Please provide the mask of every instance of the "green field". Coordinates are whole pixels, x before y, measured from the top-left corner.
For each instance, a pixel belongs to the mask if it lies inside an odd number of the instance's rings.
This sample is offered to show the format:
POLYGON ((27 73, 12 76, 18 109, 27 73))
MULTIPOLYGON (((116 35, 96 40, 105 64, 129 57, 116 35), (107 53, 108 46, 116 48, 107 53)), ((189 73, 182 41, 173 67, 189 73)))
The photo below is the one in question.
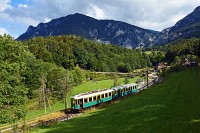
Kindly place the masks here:
POLYGON ((71 132, 78 133, 76 132, 87 133, 112 133, 117 132, 124 133, 124 132, 145 133, 199 133, 200 131, 200 78, 195 75, 196 73, 189 71, 177 72, 169 75, 165 77, 162 83, 155 85, 155 86, 136 95, 134 95, 121 99, 117 102, 97 110, 92 110, 79 117, 72 119, 68 121, 62 122, 47 128, 41 129, 36 129, 32 132, 46 133, 63 132, 71 132))
MULTIPOLYGON (((76 87, 74 87, 74 89, 72 93, 72 94, 77 95, 75 94, 83 93, 89 91, 103 89, 107 88, 111 88, 112 85, 113 87, 114 80, 112 79, 108 79, 110 80, 106 80, 94 82, 90 81, 82 84, 76 87)), ((129 83, 133 83, 137 81, 136 80, 140 77, 137 77, 129 79, 129 83)), ((124 78, 119 78, 118 81, 119 85, 123 85, 124 83, 124 78)))
MULTIPOLYGON (((113 86, 113 82, 115 82, 111 79, 107 80, 105 80, 93 82, 92 81, 86 82, 73 88, 73 90, 71 94, 68 99, 69 105, 70 107, 70 96, 75 95, 81 93, 88 92, 94 90, 102 89, 107 88, 111 88, 109 87, 113 86)), ((28 111, 26 118, 27 119, 29 119, 44 115, 45 115, 45 114, 44 110, 31 110, 33 111, 28 111)), ((65 107, 64 102, 57 102, 57 103, 51 106, 51 107, 54 112, 59 110, 63 110, 65 107)), ((136 82, 136 80, 140 77, 137 77, 129 79, 129 82, 132 83, 136 82)), ((124 78, 119 78, 118 81, 119 84, 122 85, 124 84, 124 78)), ((51 113, 50 107, 49 109, 48 107, 46 115, 47 114, 51 113)))

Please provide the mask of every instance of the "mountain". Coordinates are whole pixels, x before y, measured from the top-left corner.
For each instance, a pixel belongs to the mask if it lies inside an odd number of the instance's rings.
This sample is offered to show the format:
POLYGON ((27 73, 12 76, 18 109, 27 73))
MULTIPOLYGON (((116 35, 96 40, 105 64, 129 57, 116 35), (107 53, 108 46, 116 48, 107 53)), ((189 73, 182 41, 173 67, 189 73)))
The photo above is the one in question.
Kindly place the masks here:
POLYGON ((18 37, 17 40, 24 40, 38 36, 50 36, 65 35, 74 34, 88 39, 97 41, 103 43, 109 43, 130 48, 135 48, 139 46, 147 46, 155 44, 156 38, 159 33, 159 32, 154 31, 145 29, 126 23, 118 21, 110 20, 98 20, 81 14, 75 13, 77 14, 70 15, 56 19, 53 20, 47 23, 40 23, 37 27, 29 26, 28 30, 23 34, 18 37))
POLYGON ((199 6, 195 8, 193 12, 189 14, 185 17, 176 23, 174 26, 163 30, 158 37, 156 42, 158 45, 162 45, 179 39, 187 39, 195 37, 198 38, 200 37, 200 6, 199 6))

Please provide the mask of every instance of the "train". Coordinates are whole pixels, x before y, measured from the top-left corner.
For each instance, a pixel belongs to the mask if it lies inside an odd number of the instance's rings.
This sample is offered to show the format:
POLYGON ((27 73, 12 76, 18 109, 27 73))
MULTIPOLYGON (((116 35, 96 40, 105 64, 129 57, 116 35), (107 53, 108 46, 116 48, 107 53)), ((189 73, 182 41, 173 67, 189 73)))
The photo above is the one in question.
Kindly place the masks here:
MULTIPOLYGON (((71 97, 71 109, 73 110, 80 111, 80 110, 89 108, 100 104, 103 103, 118 99, 129 95, 137 93, 147 88, 147 85, 139 86, 139 84, 137 83, 130 83, 132 84, 127 84, 120 86, 112 87, 109 89, 98 90, 89 92, 76 95, 71 97)), ((158 81, 158 76, 155 76, 153 80, 150 82, 149 82, 148 86, 150 86, 154 83, 158 81)))

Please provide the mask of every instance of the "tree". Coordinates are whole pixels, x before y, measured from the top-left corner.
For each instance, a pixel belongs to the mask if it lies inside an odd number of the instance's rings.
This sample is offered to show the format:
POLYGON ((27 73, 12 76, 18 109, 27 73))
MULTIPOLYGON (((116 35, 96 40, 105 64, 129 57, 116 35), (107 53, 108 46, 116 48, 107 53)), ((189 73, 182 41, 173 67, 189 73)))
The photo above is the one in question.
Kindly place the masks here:
POLYGON ((114 82, 113 86, 118 86, 119 85, 118 78, 118 74, 116 72, 113 76, 114 82))
POLYGON ((124 84, 128 84, 129 82, 128 77, 125 77, 124 84))
POLYGON ((82 70, 81 69, 78 64, 77 66, 76 64, 76 67, 74 68, 77 78, 77 84, 78 84, 82 83, 84 79, 82 70))
POLYGON ((0 74, 0 123, 8 123, 6 122, 12 123, 24 117, 26 113, 25 104, 27 99, 26 95, 27 93, 27 89, 25 86, 24 82, 22 82, 24 78, 23 74, 26 69, 26 64, 24 60, 24 56, 27 54, 30 54, 28 50, 20 43, 15 41, 8 35, 3 35, 5 36, 0 36, 0 74))
POLYGON ((179 65, 181 64, 181 58, 178 56, 176 56, 173 62, 174 64, 179 65))

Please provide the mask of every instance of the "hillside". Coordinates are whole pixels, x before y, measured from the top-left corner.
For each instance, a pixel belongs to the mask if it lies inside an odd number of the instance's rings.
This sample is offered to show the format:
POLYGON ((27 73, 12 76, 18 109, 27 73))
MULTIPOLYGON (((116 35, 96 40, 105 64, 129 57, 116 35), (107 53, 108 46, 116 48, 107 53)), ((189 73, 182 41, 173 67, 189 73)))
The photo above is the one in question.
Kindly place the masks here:
POLYGON ((193 70, 189 70, 187 71, 177 72, 166 76, 160 84, 156 85, 148 90, 143 91, 139 94, 135 95, 119 100, 119 101, 99 110, 94 110, 79 117, 68 121, 59 123, 54 126, 47 128, 35 130, 35 132, 44 132, 48 133, 59 132, 101 132, 99 133, 108 132, 132 132, 147 133, 151 132, 162 133, 170 133, 168 132, 177 133, 184 132, 191 133, 195 133, 200 132, 200 113, 199 115, 200 107, 199 103, 200 99, 199 95, 200 93, 199 85, 200 86, 199 77, 196 76, 196 72, 193 70))
POLYGON ((113 44, 130 48, 133 48, 146 45, 146 46, 153 45, 156 37, 159 32, 152 31, 145 29, 126 23, 118 21, 110 20, 98 20, 85 15, 76 13, 77 14, 70 15, 63 17, 51 20, 50 22, 46 23, 40 23, 37 27, 29 26, 29 27, 25 33, 19 36, 17 40, 23 40, 28 39, 39 36, 47 36, 68 35, 73 34, 79 36, 92 40, 94 40, 103 43, 109 43, 113 44))
POLYGON ((32 53, 37 57, 35 58, 41 59, 45 62, 52 62, 59 66, 72 70, 77 64, 83 69, 87 70, 100 71, 104 72, 109 71, 129 72, 135 69, 142 68, 146 67, 151 65, 149 58, 139 50, 135 50, 127 49, 108 44, 101 44, 79 37, 72 35, 67 36, 41 37, 34 38, 24 42, 25 45, 27 45, 31 53, 32 53))
POLYGON ((200 11, 200 6, 199 6, 195 8, 193 12, 189 14, 185 17, 177 22, 174 26, 164 29, 161 33, 157 39, 157 44, 162 45, 162 44, 166 44, 179 39, 185 39, 194 38, 199 38, 200 36, 199 29, 200 31, 200 15, 199 17, 200 11))

